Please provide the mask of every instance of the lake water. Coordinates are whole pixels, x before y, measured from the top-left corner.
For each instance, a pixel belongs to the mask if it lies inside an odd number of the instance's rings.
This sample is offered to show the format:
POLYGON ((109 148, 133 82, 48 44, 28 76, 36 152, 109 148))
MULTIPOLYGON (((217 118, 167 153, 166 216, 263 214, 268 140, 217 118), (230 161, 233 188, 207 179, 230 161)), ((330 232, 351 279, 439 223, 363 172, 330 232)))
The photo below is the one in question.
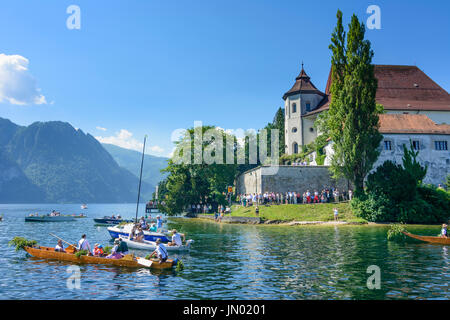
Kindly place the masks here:
MULTIPOLYGON (((81 289, 68 289, 67 284, 69 263, 48 261, 27 257, 24 251, 17 252, 6 244, 15 236, 21 236, 38 241, 40 245, 54 246, 57 241, 48 234, 54 233, 71 242, 78 241, 82 233, 86 233, 91 244, 98 243, 110 245, 111 238, 105 227, 96 227, 92 218, 116 213, 131 219, 134 215, 136 204, 89 204, 89 208, 82 211, 89 217, 72 222, 48 223, 24 222, 24 217, 31 212, 47 213, 54 209, 66 213, 81 213, 80 205, 0 205, 0 212, 5 218, 0 224, 0 299, 342 299, 449 299, 450 265, 449 246, 422 244, 397 244, 386 241, 387 227, 373 226, 310 226, 288 227, 220 224, 180 218, 168 220, 168 227, 187 233, 187 239, 195 239, 190 253, 170 255, 184 261, 185 270, 157 272, 146 269, 132 269, 94 265, 80 265, 81 275, 81 289), (381 289, 368 290, 366 283, 370 275, 366 269, 372 265, 378 266, 381 271, 381 289)), ((439 233, 439 226, 412 226, 409 230, 420 234, 435 235, 439 233)), ((147 253, 136 251, 140 256, 147 253)))

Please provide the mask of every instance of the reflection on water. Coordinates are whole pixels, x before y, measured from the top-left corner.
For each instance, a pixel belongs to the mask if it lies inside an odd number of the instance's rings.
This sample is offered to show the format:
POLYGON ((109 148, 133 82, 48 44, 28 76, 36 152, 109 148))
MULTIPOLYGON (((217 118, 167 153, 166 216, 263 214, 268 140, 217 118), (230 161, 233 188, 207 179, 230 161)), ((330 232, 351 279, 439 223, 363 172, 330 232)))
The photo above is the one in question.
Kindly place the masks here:
MULTIPOLYGON (((115 213, 127 218, 133 218, 134 205, 100 205, 90 204, 87 213, 89 218, 65 223, 24 223, 24 217, 31 211, 48 212, 54 209, 66 213, 80 213, 79 205, 0 205, 0 212, 6 217, 0 224, 0 247, 3 253, 0 257, 0 299, 449 299, 448 284, 450 280, 448 246, 423 244, 397 244, 386 241, 387 227, 347 226, 312 226, 288 227, 221 224, 184 219, 171 219, 168 225, 188 234, 187 238, 195 239, 191 253, 171 254, 184 262, 185 269, 181 271, 169 270, 160 271, 97 265, 79 265, 81 274, 81 290, 68 290, 66 282, 70 274, 66 272, 70 263, 32 258, 6 245, 15 235, 35 239, 42 245, 55 246, 55 239, 48 235, 51 231, 69 242, 76 242, 82 233, 86 233, 91 244, 98 243, 109 244, 111 240, 105 228, 95 226, 92 218, 115 213), (366 287, 367 267, 375 264, 381 268, 381 290, 370 290, 366 287)), ((432 235, 438 232, 438 227, 417 227, 410 227, 413 232, 432 235)), ((140 256, 147 253, 136 251, 140 256)))

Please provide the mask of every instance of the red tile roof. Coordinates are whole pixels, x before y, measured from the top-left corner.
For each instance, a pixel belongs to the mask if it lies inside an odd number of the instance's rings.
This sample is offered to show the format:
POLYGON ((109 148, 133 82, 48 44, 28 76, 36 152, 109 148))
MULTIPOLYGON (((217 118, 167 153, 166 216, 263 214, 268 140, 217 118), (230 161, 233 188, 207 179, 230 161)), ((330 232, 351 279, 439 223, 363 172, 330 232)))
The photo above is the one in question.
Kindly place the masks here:
MULTIPOLYGON (((376 95, 376 101, 384 106, 385 110, 415 110, 450 111, 450 95, 442 88, 431 79, 421 70, 415 66, 385 65, 375 65, 374 70, 375 76, 378 80, 378 87, 376 95)), ((329 108, 331 80, 331 69, 330 71, 325 92, 327 96, 319 105, 316 109, 306 115, 314 114, 320 112, 329 108)))
POLYGON ((393 133, 400 134, 439 134, 450 135, 450 125, 444 124, 437 124, 425 115, 421 114, 381 114, 379 117, 379 129, 380 133, 385 134, 393 133))

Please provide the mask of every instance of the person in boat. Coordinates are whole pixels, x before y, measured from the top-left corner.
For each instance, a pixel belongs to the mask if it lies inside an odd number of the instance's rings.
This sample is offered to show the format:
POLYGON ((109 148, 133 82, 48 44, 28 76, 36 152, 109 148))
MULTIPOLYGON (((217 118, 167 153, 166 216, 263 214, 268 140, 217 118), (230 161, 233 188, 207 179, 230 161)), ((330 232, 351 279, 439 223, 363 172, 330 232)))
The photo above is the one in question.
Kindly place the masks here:
POLYGON ((163 223, 160 215, 157 215, 156 220, 156 226, 158 230, 161 229, 162 229, 163 225, 163 223))
POLYGON ((143 242, 144 238, 144 234, 143 229, 139 226, 137 229, 136 236, 134 240, 134 241, 139 242, 143 242))
POLYGON ((156 248, 154 252, 150 255, 150 257, 154 257, 155 256, 159 259, 159 263, 161 263, 165 262, 168 258, 168 254, 167 250, 163 244, 162 244, 160 239, 158 238, 156 241, 156 248))
POLYGON ((114 213, 111 217, 111 219, 114 219, 115 221, 116 217, 114 215, 114 213))
POLYGON ((65 252, 65 249, 64 251, 62 240, 58 240, 57 245, 55 247, 55 251, 60 252, 65 252))
POLYGON ((94 247, 93 254, 95 256, 102 256, 104 254, 103 247, 101 244, 96 243, 94 247))
POLYGON ((150 229, 149 227, 149 231, 153 232, 157 232, 157 228, 155 223, 152 223, 150 229))
POLYGON ((118 253, 119 247, 119 239, 115 239, 114 241, 114 245, 111 251, 111 254, 106 257, 106 258, 111 259, 120 259, 124 256, 119 252, 118 253))
POLYGON ((128 247, 127 243, 126 242, 122 240, 122 238, 117 239, 119 240, 119 246, 117 252, 119 252, 124 255, 127 255, 129 250, 128 247))
POLYGON ((440 237, 447 238, 448 238, 447 224, 443 224, 442 227, 440 237))
POLYGON ((117 219, 119 219, 120 221, 121 217, 120 215, 119 215, 117 215, 117 219))
POLYGON ((92 254, 92 251, 89 243, 87 239, 85 234, 83 234, 80 240, 79 239, 77 250, 85 250, 89 252, 89 254, 92 254))
POLYGON ((141 217, 140 221, 140 225, 141 229, 146 230, 148 227, 145 219, 143 218, 145 217, 141 217))
POLYGON ((168 246, 182 246, 183 240, 182 242, 181 236, 182 234, 184 241, 185 239, 185 235, 183 234, 178 233, 176 229, 173 229, 172 232, 172 237, 171 242, 168 243, 168 246))

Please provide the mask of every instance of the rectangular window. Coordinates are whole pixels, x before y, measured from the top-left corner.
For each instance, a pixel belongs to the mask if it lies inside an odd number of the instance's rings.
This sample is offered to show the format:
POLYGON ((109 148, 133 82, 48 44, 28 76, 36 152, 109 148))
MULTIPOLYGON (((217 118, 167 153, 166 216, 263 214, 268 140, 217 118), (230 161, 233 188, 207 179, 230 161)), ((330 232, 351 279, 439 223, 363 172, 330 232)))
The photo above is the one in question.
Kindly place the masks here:
POLYGON ((448 148, 447 141, 435 141, 435 149, 438 150, 442 151, 443 150, 448 150, 448 148))
POLYGON ((306 112, 308 112, 312 109, 310 108, 310 104, 308 101, 306 104, 306 112))
POLYGON ((416 150, 420 150, 420 142, 418 141, 412 141, 413 149, 416 150))
POLYGON ((392 148, 391 141, 387 140, 385 140, 384 143, 384 150, 392 150, 392 148))

